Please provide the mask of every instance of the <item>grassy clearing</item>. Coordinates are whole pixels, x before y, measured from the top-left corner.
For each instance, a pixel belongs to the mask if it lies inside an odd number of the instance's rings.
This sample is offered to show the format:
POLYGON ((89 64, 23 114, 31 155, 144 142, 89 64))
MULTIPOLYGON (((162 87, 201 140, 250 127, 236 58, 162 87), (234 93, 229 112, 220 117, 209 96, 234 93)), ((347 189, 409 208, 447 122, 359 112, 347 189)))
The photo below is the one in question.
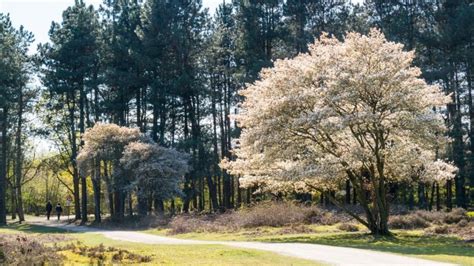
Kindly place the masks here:
MULTIPOLYGON (((277 265, 318 265, 309 261, 302 260, 276 255, 272 253, 259 251, 229 248, 217 245, 196 245, 192 246, 184 245, 152 245, 129 243, 106 239, 99 235, 90 236, 82 235, 78 238, 86 245, 97 245, 102 243, 106 246, 111 246, 131 251, 146 256, 150 256, 154 260, 147 264, 174 265, 172 264, 187 265, 197 264, 208 265, 235 265, 256 264, 277 265)), ((85 262, 83 257, 72 256, 67 258, 74 262, 81 263, 85 262)))
POLYGON ((395 231, 394 237, 375 238, 367 233, 342 233, 306 235, 266 237, 262 237, 256 238, 262 241, 279 242, 295 242, 312 243, 368 249, 402 254, 421 258, 454 263, 465 265, 474 265, 474 245, 466 243, 453 236, 427 236, 419 231, 395 231))
MULTIPOLYGON (((427 235, 421 230, 393 230, 395 236, 389 237, 375 238, 365 231, 355 232, 343 232, 338 229, 338 224, 334 225, 308 225, 307 227, 313 231, 312 233, 293 233, 285 234, 281 232, 291 232, 291 227, 282 228, 270 227, 264 227, 223 233, 213 232, 190 233, 174 235, 173 237, 189 239, 218 240, 256 241, 269 242, 296 243, 309 243, 349 247, 374 250, 394 253, 426 259, 444 262, 449 262, 464 265, 474 265, 474 244, 465 242, 455 236, 443 235, 427 235)), ((170 230, 164 229, 159 230, 151 230, 145 231, 152 234, 165 235, 170 234, 170 230)))
MULTIPOLYGON (((221 214, 206 215, 200 214, 183 215, 175 217, 163 228, 146 231, 151 234, 168 235, 180 238, 210 240, 260 241, 269 242, 290 242, 311 243, 367 249, 389 252, 439 261, 452 262, 464 265, 474 265, 474 224, 473 213, 462 209, 455 209, 450 212, 441 211, 435 212, 421 210, 411 211, 407 210, 402 206, 395 206, 389 222, 389 226, 395 234, 393 237, 375 238, 368 234, 367 229, 359 224, 354 220, 336 209, 302 205, 288 202, 265 202, 255 206, 238 211, 221 214)), ((356 206, 348 206, 355 212, 362 211, 356 206)))
MULTIPOLYGON (((60 234, 66 236, 70 240, 58 244, 59 247, 73 243, 80 247, 94 247, 96 250, 98 246, 103 245, 107 251, 102 253, 104 257, 102 263, 107 264, 111 264, 114 262, 112 256, 118 252, 108 252, 107 248, 112 247, 151 258, 151 262, 140 262, 139 265, 189 265, 193 264, 210 265, 241 265, 252 264, 275 265, 320 265, 310 261, 287 257, 268 252, 233 248, 216 245, 154 245, 117 241, 106 238, 100 234, 90 233, 82 233, 66 232, 60 229, 31 225, 11 225, 7 227, 0 227, 0 234, 17 234, 22 233, 34 236, 36 234, 40 235, 45 234, 60 234)), ((65 256, 65 264, 96 264, 98 260, 87 255, 82 255, 70 250, 59 251, 59 253, 65 256)), ((125 259, 120 263, 137 263, 125 259)))

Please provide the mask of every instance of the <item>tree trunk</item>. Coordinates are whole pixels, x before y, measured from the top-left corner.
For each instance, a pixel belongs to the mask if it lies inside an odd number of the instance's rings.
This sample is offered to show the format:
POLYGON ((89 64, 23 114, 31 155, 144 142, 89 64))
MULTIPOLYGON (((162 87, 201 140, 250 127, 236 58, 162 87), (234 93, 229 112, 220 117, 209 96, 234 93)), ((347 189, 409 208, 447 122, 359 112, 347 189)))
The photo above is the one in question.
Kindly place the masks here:
POLYGON ((425 191, 425 187, 423 183, 418 183, 418 208, 421 209, 426 209, 426 204, 425 191))
MULTIPOLYGON (((348 170, 348 175, 352 185, 356 190, 358 200, 366 215, 366 222, 362 221, 359 217, 358 221, 365 225, 371 232, 371 234, 378 235, 389 235, 391 234, 388 227, 389 209, 387 199, 387 190, 383 175, 376 179, 375 169, 371 169, 366 172, 368 173, 363 173, 364 176, 356 176, 348 170), (372 188, 369 196, 365 188, 366 180, 370 181, 372 188)), ((384 172, 378 168, 382 168, 383 166, 376 165, 380 174, 384 172)), ((328 198, 337 205, 333 199, 332 201, 332 197, 328 198)), ((350 215, 350 211, 346 210, 350 215)), ((355 218, 356 214, 352 216, 355 218)))
MULTIPOLYGON (((83 141, 82 137, 85 132, 85 102, 86 100, 85 89, 82 83, 83 82, 80 83, 79 92, 80 96, 79 101, 79 112, 80 110, 79 124, 80 138, 81 136, 80 142, 80 146, 78 147, 82 148, 84 144, 84 139, 83 141)), ((88 176, 85 175, 81 176, 81 193, 82 197, 81 201, 82 207, 82 220, 81 218, 82 223, 86 223, 88 219, 88 211, 87 207, 88 203, 88 197, 87 192, 88 194, 87 183, 87 177, 88 176)), ((75 159, 77 159, 77 155, 76 154, 75 159)))
POLYGON ((96 224, 101 222, 101 208, 100 203, 101 205, 101 199, 100 201, 101 195, 100 180, 93 178, 92 181, 94 193, 94 214, 96 224))
POLYGON ((414 208, 414 204, 415 204, 413 185, 409 184, 408 187, 408 206, 409 210, 413 210, 414 208))
POLYGON ((114 217, 113 215, 114 220, 118 222, 122 222, 124 219, 124 204, 125 198, 124 200, 123 192, 117 190, 117 188, 116 187, 114 193, 113 191, 114 197, 114 209, 115 207, 114 213, 114 217))
POLYGON ((12 220, 16 220, 17 216, 15 215, 17 215, 15 191, 15 187, 14 180, 12 180, 12 183, 10 187, 11 193, 11 198, 10 196, 11 204, 11 218, 12 220))
POLYGON ((439 211, 441 210, 441 198, 439 192, 439 185, 440 184, 436 183, 436 210, 439 211))
MULTIPOLYGON (((462 111, 460 95, 462 93, 458 91, 456 93, 456 109, 457 109, 455 121, 455 129, 456 127, 455 138, 453 144, 455 147, 454 151, 455 155, 454 161, 455 161, 458 168, 458 173, 455 178, 455 195, 457 208, 458 207, 466 208, 465 185, 465 166, 464 149, 464 145, 462 127, 462 111)), ((458 84, 457 77, 456 73, 456 84, 458 84)), ((455 86, 458 87, 458 85, 455 86)))
POLYGON ((161 215, 164 214, 164 203, 162 199, 156 198, 154 199, 154 203, 155 211, 156 213, 161 215))
POLYGON ((434 202, 435 195, 435 191, 436 183, 433 183, 431 187, 431 196, 430 198, 428 210, 431 211, 432 211, 434 202))
POLYGON ((72 166, 73 170, 73 193, 74 197, 75 219, 77 220, 81 219, 80 191, 79 187, 80 180, 78 172, 76 159, 78 151, 77 150, 76 125, 75 127, 75 108, 74 93, 71 92, 72 96, 68 92, 67 105, 68 105, 70 129, 69 136, 71 147, 71 151, 70 162, 72 166))
POLYGON ((16 206, 20 223, 25 221, 23 205, 22 191, 21 187, 22 187, 22 179, 23 172, 22 174, 23 159, 22 138, 23 116, 23 108, 24 106, 22 88, 19 88, 18 105, 18 109, 17 118, 18 120, 17 125, 17 129, 15 139, 15 147, 16 151, 15 162, 15 170, 14 168, 15 174, 16 184, 15 188, 16 206))
MULTIPOLYGON (((474 102, 472 98, 473 81, 472 80, 474 74, 472 72, 472 64, 468 63, 466 67, 466 76, 468 92, 469 119, 469 140, 470 144, 469 148, 470 150, 469 159, 468 157, 470 168, 468 172, 470 190, 469 191, 469 198, 468 202, 474 201, 474 102)), ((473 44, 469 43, 468 47, 472 50, 472 45, 473 44)), ((468 61, 469 63, 469 58, 468 61)))
POLYGON ((350 180, 346 180, 345 189, 346 192, 345 197, 345 203, 349 205, 351 202, 351 189, 350 180))
POLYGON ((127 214, 131 217, 133 217, 133 203, 132 192, 131 190, 128 194, 128 207, 129 213, 127 214))
POLYGON ((452 180, 447 180, 446 185, 446 207, 448 211, 451 211, 452 209, 452 180))
POLYGON ((86 223, 88 219, 87 198, 87 191, 88 193, 87 186, 87 175, 86 177, 85 175, 81 177, 81 191, 82 197, 81 201, 82 207, 82 214, 81 221, 82 223, 86 223))
POLYGON ((176 211, 175 202, 175 200, 173 199, 171 199, 170 210, 171 215, 174 216, 176 211))
POLYGON ((95 166, 94 173, 94 177, 92 178, 92 182, 94 194, 94 212, 95 220, 96 224, 101 222, 101 188, 100 163, 96 163, 95 166))
MULTIPOLYGON (((470 202, 474 201, 474 103, 472 94, 473 86, 472 82, 473 74, 471 71, 471 64, 468 63, 466 69, 466 78, 468 86, 468 101, 469 119, 470 123, 469 132, 470 147, 469 145, 470 153, 468 159, 470 167, 468 176, 470 180, 469 179, 470 191, 469 195, 470 202)), ((469 44, 470 49, 474 48, 469 44)))
POLYGON ((148 201, 147 197, 142 195, 139 192, 137 197, 138 199, 138 214, 140 217, 144 217, 147 216, 148 212, 148 201))
MULTIPOLYGON (((213 181, 213 176, 217 176, 220 174, 219 159, 218 148, 217 125, 217 114, 216 103, 217 93, 213 84, 211 84, 213 89, 213 93, 211 96, 212 105, 213 136, 212 140, 214 161, 213 166, 213 173, 208 175, 207 179, 207 183, 209 190, 209 194, 210 200, 212 205, 211 206, 213 211, 217 211, 219 208, 217 190, 216 185, 213 181)), ((212 78, 211 81, 212 83, 212 78)))
POLYGON ((7 147, 7 115, 8 109, 0 107, 0 133, 1 131, 0 140, 0 225, 6 225, 7 221, 6 216, 6 189, 7 163, 6 155, 7 147))

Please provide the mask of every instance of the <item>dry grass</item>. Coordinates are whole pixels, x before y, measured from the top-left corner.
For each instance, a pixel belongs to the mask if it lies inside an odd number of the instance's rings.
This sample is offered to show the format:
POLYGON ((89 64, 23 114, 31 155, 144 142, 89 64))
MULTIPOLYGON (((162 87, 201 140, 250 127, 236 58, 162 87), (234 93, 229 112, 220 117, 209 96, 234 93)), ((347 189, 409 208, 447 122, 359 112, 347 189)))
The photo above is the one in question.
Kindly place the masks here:
POLYGON ((391 215, 389 223, 390 227, 394 229, 414 229, 427 228, 433 225, 457 224, 461 222, 466 224, 471 218, 467 214, 466 210, 459 208, 460 209, 455 209, 450 212, 433 212, 422 210, 418 210, 407 214, 401 215, 391 215))
POLYGON ((87 246, 78 241, 77 243, 71 243, 60 247, 56 247, 56 251, 66 252, 65 251, 74 253, 74 254, 89 258, 92 265, 96 263, 100 265, 107 264, 112 262, 112 264, 120 263, 120 264, 124 263, 128 264, 137 263, 144 263, 151 262, 152 258, 149 256, 145 256, 123 249, 112 247, 106 247, 102 244, 95 246, 87 246))
POLYGON ((194 214, 180 215, 173 218, 169 224, 171 230, 171 234, 180 234, 192 232, 231 232, 239 230, 243 228, 274 227, 292 226, 287 230, 294 232, 310 232, 310 229, 303 227, 296 227, 295 225, 315 224, 326 225, 331 225, 342 222, 347 222, 351 220, 348 216, 340 212, 322 209, 315 206, 308 206, 298 205, 288 202, 265 202, 243 210, 237 211, 231 211, 221 214, 194 214))
POLYGON ((430 222, 426 220, 415 213, 412 214, 402 215, 396 215, 389 218, 389 225, 391 229, 413 229, 426 228, 430 226, 430 222))
POLYGON ((343 223, 339 225, 338 226, 337 228, 342 231, 349 232, 355 232, 359 231, 359 227, 357 225, 349 223, 343 223))
MULTIPOLYGON (((254 230, 267 227, 281 227, 280 231, 275 231, 276 234, 309 234, 314 232, 310 224, 329 226, 335 225, 338 231, 355 232, 360 230, 357 222, 344 213, 333 209, 325 209, 315 206, 296 205, 290 202, 264 202, 251 207, 237 211, 231 211, 221 214, 191 214, 179 215, 171 219, 167 226, 169 234, 202 233, 230 233, 245 229, 250 229, 254 230)), ((421 210, 409 212, 399 208, 395 213, 390 216, 389 225, 391 229, 401 229, 405 230, 424 229, 427 234, 456 234, 467 240, 474 239, 474 218, 470 217, 464 209, 455 209, 450 212, 433 212, 421 210)), ((352 207, 354 212, 361 212, 356 207, 352 207)), ((255 234, 263 233, 257 230, 255 234)))
POLYGON ((64 237, 58 236, 33 237, 25 235, 6 234, 4 235, 0 235, 0 265, 41 265, 50 264, 55 265, 61 263, 63 259, 62 255, 58 255, 55 249, 44 244, 52 242, 50 241, 60 241, 64 240, 64 237))
POLYGON ((469 216, 466 210, 460 208, 458 209, 454 209, 450 212, 433 212, 421 210, 402 215, 394 215, 390 217, 389 226, 393 229, 424 229, 426 235, 457 235, 467 241, 474 241, 474 218, 469 216))

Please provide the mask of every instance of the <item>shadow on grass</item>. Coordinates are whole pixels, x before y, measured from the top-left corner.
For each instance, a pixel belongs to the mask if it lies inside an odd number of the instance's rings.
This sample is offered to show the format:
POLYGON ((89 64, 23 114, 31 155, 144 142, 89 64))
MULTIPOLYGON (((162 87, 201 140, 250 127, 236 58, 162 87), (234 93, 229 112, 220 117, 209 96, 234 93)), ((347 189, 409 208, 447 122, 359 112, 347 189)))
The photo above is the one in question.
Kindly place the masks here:
POLYGON ((13 230, 25 233, 30 233, 49 234, 54 234, 75 233, 79 233, 81 232, 77 232, 60 228, 45 226, 29 224, 19 224, 17 221, 16 223, 12 223, 7 225, 8 226, 0 226, 0 230, 1 229, 13 230))
POLYGON ((444 236, 431 236, 401 233, 396 233, 390 237, 375 237, 366 233, 344 233, 340 234, 336 234, 320 236, 301 236, 265 239, 272 242, 291 242, 319 244, 366 249, 396 253, 408 255, 448 255, 455 256, 474 257, 474 244, 465 242, 454 237, 444 236))

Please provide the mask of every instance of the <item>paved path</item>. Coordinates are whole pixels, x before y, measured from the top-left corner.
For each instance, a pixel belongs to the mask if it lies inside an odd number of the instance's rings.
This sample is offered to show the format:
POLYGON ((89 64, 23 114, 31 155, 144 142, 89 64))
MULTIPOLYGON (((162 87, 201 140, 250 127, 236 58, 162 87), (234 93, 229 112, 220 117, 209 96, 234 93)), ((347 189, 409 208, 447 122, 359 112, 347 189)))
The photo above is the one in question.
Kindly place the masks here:
POLYGON ((43 220, 36 220, 28 223, 33 224, 60 228, 76 232, 83 232, 100 233, 106 237, 114 240, 125 241, 149 244, 184 245, 215 244, 241 248, 253 249, 273 252, 278 254, 320 262, 332 265, 375 265, 379 266, 388 265, 413 265, 448 266, 454 264, 442 263, 397 255, 389 253, 368 250, 312 244, 292 243, 273 243, 251 242, 223 241, 211 241, 189 240, 166 237, 143 233, 132 231, 125 231, 107 230, 54 222, 47 222, 43 220))

